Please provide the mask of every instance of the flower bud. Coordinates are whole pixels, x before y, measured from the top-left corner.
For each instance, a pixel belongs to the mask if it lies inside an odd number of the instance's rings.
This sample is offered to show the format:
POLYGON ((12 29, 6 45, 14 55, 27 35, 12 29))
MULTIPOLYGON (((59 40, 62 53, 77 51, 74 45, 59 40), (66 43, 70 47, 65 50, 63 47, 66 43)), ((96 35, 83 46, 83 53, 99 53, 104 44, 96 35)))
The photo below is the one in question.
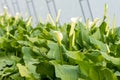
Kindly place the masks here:
POLYGON ((61 40, 62 42, 63 37, 62 33, 59 31, 54 31, 55 35, 56 38, 59 44, 61 45, 61 40))
POLYGON ((72 18, 71 19, 71 27, 69 35, 69 37, 73 35, 75 26, 78 20, 78 17, 74 17, 72 18))

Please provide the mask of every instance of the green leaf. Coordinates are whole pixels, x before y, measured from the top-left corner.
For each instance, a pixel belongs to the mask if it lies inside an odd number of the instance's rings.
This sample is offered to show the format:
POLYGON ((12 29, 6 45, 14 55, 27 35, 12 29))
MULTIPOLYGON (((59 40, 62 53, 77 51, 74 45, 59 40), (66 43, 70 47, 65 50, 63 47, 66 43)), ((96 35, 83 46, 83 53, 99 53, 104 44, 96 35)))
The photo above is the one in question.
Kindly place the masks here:
POLYGON ((19 70, 19 72, 22 77, 31 78, 32 78, 27 68, 27 67, 24 66, 19 63, 17 63, 17 66, 19 70))
POLYGON ((32 49, 28 47, 22 47, 23 58, 25 63, 25 65, 27 68, 30 74, 31 73, 34 75, 31 77, 35 77, 37 79, 39 75, 36 73, 36 66, 34 64, 38 63, 37 59, 33 59, 31 55, 31 54, 35 54, 32 52, 32 49))
POLYGON ((100 69, 98 68, 100 67, 91 67, 89 71, 89 77, 91 80, 95 80, 93 79, 98 80, 104 80, 103 77, 103 75, 100 69))
POLYGON ((10 79, 17 80, 24 80, 24 78, 19 75, 21 74, 18 73, 10 75, 10 79))
POLYGON ((86 79, 88 77, 90 68, 93 66, 93 65, 87 62, 83 61, 81 61, 79 65, 80 70, 82 74, 86 76, 86 79))
POLYGON ((104 52, 107 52, 107 50, 106 46, 103 42, 93 38, 94 37, 90 37, 90 41, 92 45, 93 43, 93 47, 104 52))
POLYGON ((107 26, 107 23, 104 21, 103 21, 100 26, 99 29, 100 29, 101 37, 101 41, 105 42, 105 38, 107 26))
POLYGON ((36 29, 33 29, 30 36, 33 37, 37 37, 41 35, 40 30, 35 28, 36 29))
POLYGON ((101 51, 102 56, 107 60, 120 67, 120 58, 116 58, 107 54, 108 53, 102 52, 101 51))
POLYGON ((92 37, 98 40, 102 39, 101 38, 100 30, 98 28, 94 34, 92 34, 92 37))
POLYGON ((88 58, 95 63, 99 64, 103 63, 104 59, 102 55, 99 53, 101 52, 93 51, 91 53, 87 53, 85 54, 87 57, 88 58))
POLYGON ((83 47, 89 48, 90 39, 89 38, 89 30, 85 28, 85 26, 80 22, 76 25, 79 25, 77 26, 81 28, 80 29, 79 35, 77 41, 78 41, 80 46, 83 47))
POLYGON ((32 46, 33 44, 31 42, 27 41, 18 41, 20 40, 17 41, 20 45, 25 46, 32 46))
POLYGON ((74 60, 79 61, 83 61, 84 57, 85 58, 84 54, 78 51, 66 51, 66 53, 64 54, 68 55, 66 56, 74 60))
POLYGON ((116 75, 112 73, 114 72, 110 71, 112 70, 106 69, 101 70, 103 71, 104 77, 105 80, 118 80, 116 76, 114 76, 116 75))
POLYGON ((115 28, 117 36, 118 36, 119 39, 120 37, 120 27, 116 27, 118 28, 115 28))
POLYGON ((48 57, 53 59, 60 60, 61 58, 60 52, 60 48, 59 48, 58 44, 50 41, 48 41, 48 46, 50 49, 48 53, 47 54, 48 57))
POLYGON ((79 76, 79 73, 78 66, 66 65, 61 65, 57 64, 59 65, 55 65, 55 71, 56 77, 61 78, 61 80, 78 80, 79 76))
POLYGON ((80 65, 79 63, 81 74, 85 75, 82 77, 87 80, 117 80, 117 79, 114 73, 107 68, 103 68, 99 66, 95 66, 95 65, 88 62, 82 61, 81 63, 80 61, 80 65))
POLYGON ((102 36, 106 34, 106 29, 107 23, 103 21, 99 28, 102 35, 102 36))
POLYGON ((46 61, 42 62, 41 61, 38 65, 37 63, 37 67, 36 72, 40 74, 42 77, 45 76, 51 79, 55 79, 55 70, 53 65, 46 61))

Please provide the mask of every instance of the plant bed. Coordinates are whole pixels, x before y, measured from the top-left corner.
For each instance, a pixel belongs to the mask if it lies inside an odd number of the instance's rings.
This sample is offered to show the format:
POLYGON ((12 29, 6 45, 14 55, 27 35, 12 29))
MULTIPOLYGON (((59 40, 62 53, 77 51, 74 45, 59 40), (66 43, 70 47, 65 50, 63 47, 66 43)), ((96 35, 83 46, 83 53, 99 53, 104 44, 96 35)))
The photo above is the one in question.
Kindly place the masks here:
POLYGON ((18 16, 12 17, 9 16, 7 12, 4 13, 4 14, 0 16, 0 80, 120 80, 120 27, 116 27, 116 26, 113 22, 113 25, 110 29, 109 24, 109 20, 107 20, 107 16, 105 15, 104 14, 104 18, 100 24, 101 25, 97 25, 97 19, 95 19, 92 23, 92 25, 89 24, 89 19, 85 24, 79 21, 75 18, 72 18, 72 21, 69 23, 61 26, 51 23, 40 23, 34 28, 32 27, 31 22, 31 18, 27 20, 26 21, 22 18, 18 16))

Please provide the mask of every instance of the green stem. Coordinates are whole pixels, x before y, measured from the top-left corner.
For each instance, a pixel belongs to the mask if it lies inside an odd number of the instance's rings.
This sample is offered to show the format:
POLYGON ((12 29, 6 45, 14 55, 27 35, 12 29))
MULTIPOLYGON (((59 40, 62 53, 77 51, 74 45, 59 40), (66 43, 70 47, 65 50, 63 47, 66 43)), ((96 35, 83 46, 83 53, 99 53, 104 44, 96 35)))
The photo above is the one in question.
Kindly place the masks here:
POLYGON ((61 64, 63 64, 63 54, 62 56, 63 52, 62 45, 59 46, 60 56, 61 64))
POLYGON ((70 36, 69 41, 69 49, 71 52, 72 48, 72 36, 70 36))

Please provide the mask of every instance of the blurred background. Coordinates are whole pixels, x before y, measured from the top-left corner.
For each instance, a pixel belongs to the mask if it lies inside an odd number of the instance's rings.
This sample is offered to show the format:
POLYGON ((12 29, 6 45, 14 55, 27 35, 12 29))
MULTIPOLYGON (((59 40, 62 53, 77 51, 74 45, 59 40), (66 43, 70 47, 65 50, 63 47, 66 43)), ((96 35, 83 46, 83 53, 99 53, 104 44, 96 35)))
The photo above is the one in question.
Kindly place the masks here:
POLYGON ((37 24, 41 19, 44 23, 46 19, 48 13, 50 13, 54 20, 56 17, 57 13, 60 8, 61 10, 61 14, 59 22, 62 24, 68 22, 69 22, 71 17, 82 17, 84 23, 88 17, 92 22, 93 18, 102 18, 104 14, 104 6, 106 2, 108 5, 108 15, 110 16, 111 22, 112 20, 114 15, 116 15, 117 20, 117 24, 119 27, 120 23, 120 0, 0 0, 0 13, 4 13, 3 12, 5 5, 8 9, 8 11, 11 15, 15 15, 17 13, 22 13, 23 18, 24 17, 27 17, 32 16, 33 18, 34 25, 35 24, 37 24))

